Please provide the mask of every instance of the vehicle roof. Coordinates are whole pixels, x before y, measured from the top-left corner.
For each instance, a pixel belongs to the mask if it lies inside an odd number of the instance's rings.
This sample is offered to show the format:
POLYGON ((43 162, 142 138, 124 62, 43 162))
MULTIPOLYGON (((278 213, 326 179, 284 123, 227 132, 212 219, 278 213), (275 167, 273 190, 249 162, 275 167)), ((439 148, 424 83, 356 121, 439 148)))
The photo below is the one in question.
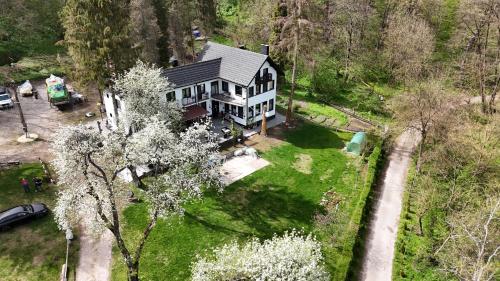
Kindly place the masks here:
POLYGON ((1 220, 11 215, 18 213, 25 212, 25 210, 23 206, 18 206, 4 211, 0 213, 0 220, 1 220))

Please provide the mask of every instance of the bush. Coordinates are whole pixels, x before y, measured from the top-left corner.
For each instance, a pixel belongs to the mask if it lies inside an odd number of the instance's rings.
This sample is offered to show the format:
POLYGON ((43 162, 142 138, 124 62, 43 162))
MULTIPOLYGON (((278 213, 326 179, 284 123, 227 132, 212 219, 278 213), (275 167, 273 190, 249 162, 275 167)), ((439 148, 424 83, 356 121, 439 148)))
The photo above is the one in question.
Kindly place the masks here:
POLYGON ((343 75, 340 70, 340 68, 335 60, 330 58, 320 62, 318 66, 314 72, 311 83, 312 89, 319 95, 321 99, 327 101, 331 100, 332 96, 342 93, 348 90, 351 85, 343 75))
POLYGON ((293 230, 291 233, 286 233, 281 237, 274 236, 272 239, 261 242, 257 239, 252 240, 241 247, 235 242, 223 246, 223 247, 214 250, 215 259, 209 260, 203 258, 194 264, 192 281, 247 280, 260 280, 264 281, 279 280, 284 280, 325 281, 331 279, 323 265, 323 258, 321 252, 321 245, 310 235, 303 237, 293 230))

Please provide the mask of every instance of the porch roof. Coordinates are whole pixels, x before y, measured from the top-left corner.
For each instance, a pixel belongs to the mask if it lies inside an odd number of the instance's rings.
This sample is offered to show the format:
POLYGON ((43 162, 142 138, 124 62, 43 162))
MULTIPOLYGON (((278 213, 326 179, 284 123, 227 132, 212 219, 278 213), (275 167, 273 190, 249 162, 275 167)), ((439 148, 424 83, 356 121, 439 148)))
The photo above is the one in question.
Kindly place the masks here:
POLYGON ((190 106, 186 108, 183 114, 183 118, 185 121, 189 121, 193 120, 197 118, 204 117, 208 114, 208 111, 201 107, 196 105, 192 106, 190 106))
POLYGON ((222 102, 239 106, 243 106, 244 104, 242 100, 236 99, 228 95, 220 94, 214 94, 211 96, 213 100, 221 101, 222 102))

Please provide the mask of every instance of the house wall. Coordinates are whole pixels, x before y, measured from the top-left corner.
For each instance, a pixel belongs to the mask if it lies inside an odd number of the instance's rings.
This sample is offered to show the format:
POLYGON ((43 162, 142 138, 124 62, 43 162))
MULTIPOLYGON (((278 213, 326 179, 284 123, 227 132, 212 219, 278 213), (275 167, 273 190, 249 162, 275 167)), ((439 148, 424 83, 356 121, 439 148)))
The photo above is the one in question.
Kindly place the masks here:
MULTIPOLYGON (((206 108, 208 112, 209 117, 212 113, 211 102, 211 83, 215 81, 219 82, 219 91, 221 91, 221 84, 220 79, 214 79, 216 80, 211 80, 184 87, 176 88, 174 89, 175 93, 176 101, 180 106, 185 107, 191 106, 194 105, 199 105, 204 102, 206 102, 206 108), (196 92, 196 86, 202 84, 206 85, 205 86, 205 91, 209 94, 208 99, 199 101, 195 101, 197 102, 191 104, 183 105, 183 101, 182 90, 186 88, 191 88, 191 95, 192 97, 196 97, 197 93, 196 92)), ((166 101, 166 97, 161 97, 164 102, 166 101)))
MULTIPOLYGON (((276 112, 276 105, 277 71, 266 61, 260 69, 260 75, 262 75, 264 68, 268 68, 268 73, 272 74, 274 82, 274 89, 258 95, 255 95, 255 77, 249 85, 242 85, 242 93, 241 97, 236 95, 235 91, 236 85, 235 83, 221 79, 218 79, 202 82, 205 86, 205 90, 209 95, 208 99, 190 104, 186 105, 183 105, 182 89, 187 88, 191 88, 191 96, 196 98, 196 86, 201 83, 184 87, 176 88, 174 89, 176 101, 180 106, 185 107, 195 105, 199 105, 203 102, 206 102, 206 108, 210 117, 212 114, 211 82, 218 81, 219 93, 223 93, 222 86, 222 81, 226 81, 228 84, 228 92, 232 98, 237 100, 243 104, 243 118, 233 115, 230 116, 238 123, 242 125, 248 125, 252 122, 248 122, 250 117, 249 112, 250 107, 254 107, 254 115, 255 113, 255 105, 261 104, 261 111, 262 109, 262 103, 267 102, 269 105, 269 100, 274 100, 274 109, 268 112, 268 116, 274 116, 276 112), (248 97, 248 87, 254 87, 254 96, 249 98, 248 97)), ((104 91, 104 104, 108 121, 113 129, 117 127, 116 116, 114 116, 112 97, 111 93, 104 91)), ((122 103, 117 95, 117 100, 120 104, 119 109, 117 109, 118 117, 125 110, 123 101, 122 103)), ((254 117, 253 122, 257 122, 262 120, 262 113, 254 117)), ((221 101, 219 108, 220 112, 225 112, 224 104, 221 101)), ((166 95, 159 98, 162 102, 166 102, 166 95)))
MULTIPOLYGON (((261 104, 261 111, 262 109, 262 103, 267 102, 269 109, 269 100, 273 99, 274 103, 273 110, 268 111, 268 116, 274 116, 276 112, 276 105, 277 71, 266 61, 263 65, 260 70, 260 75, 262 75, 264 68, 268 68, 268 73, 272 73, 273 78, 274 82, 274 89, 249 98, 248 101, 248 106, 246 116, 250 117, 248 113, 250 107, 254 106, 254 115, 255 113, 255 105, 261 104)), ((247 88, 254 87, 254 94, 256 93, 255 86, 255 77, 247 88)), ((258 115, 255 115, 254 121, 256 122, 262 120, 262 114, 258 115)), ((262 84, 261 87, 262 89, 262 84)))
POLYGON ((107 120, 112 129, 116 129, 117 127, 117 119, 123 111, 124 110, 124 104, 120 99, 119 97, 115 95, 116 100, 117 104, 117 110, 118 116, 115 115, 114 109, 114 105, 112 99, 113 96, 110 91, 106 90, 105 90, 103 94, 104 107, 105 107, 107 120))

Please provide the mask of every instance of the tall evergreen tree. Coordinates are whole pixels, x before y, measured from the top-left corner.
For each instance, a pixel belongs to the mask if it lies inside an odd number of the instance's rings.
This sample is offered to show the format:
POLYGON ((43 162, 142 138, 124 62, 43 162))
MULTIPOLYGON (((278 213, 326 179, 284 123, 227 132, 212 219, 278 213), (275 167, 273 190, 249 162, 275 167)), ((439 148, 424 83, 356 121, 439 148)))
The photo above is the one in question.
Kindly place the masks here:
POLYGON ((160 29, 158 23, 152 1, 150 0, 130 0, 131 14, 130 13, 132 37, 134 49, 138 50, 139 57, 142 61, 155 64, 159 62, 159 56, 158 41, 161 35, 160 29))
POLYGON ((95 81, 101 93, 104 88, 106 79, 119 72, 130 67, 133 62, 129 37, 129 22, 130 17, 128 0, 67 0, 66 4, 62 12, 62 21, 65 32, 65 42, 68 48, 68 52, 75 64, 76 77, 79 82, 84 83, 95 81))

